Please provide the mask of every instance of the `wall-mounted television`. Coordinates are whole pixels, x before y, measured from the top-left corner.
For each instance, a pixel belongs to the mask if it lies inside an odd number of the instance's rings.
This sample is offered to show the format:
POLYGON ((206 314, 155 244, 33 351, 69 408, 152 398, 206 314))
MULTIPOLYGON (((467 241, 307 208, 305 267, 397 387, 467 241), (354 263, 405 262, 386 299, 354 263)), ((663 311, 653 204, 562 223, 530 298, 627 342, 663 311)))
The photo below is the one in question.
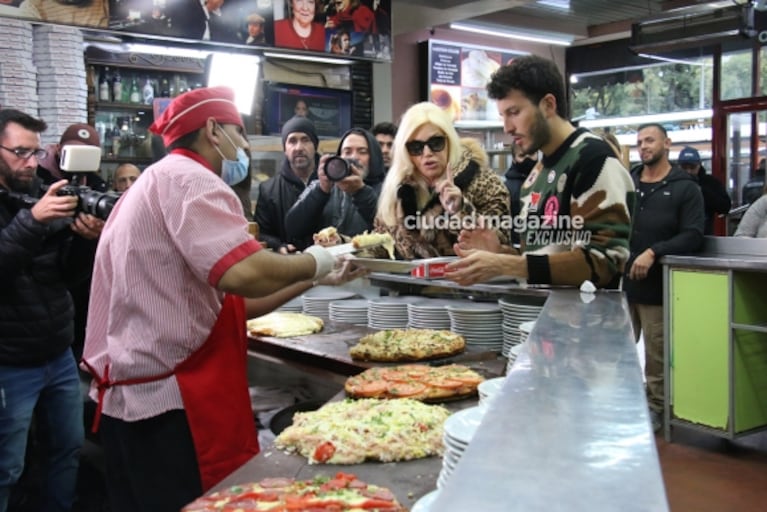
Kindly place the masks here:
POLYGON ((263 114, 264 124, 264 135, 280 135, 283 124, 298 112, 304 113, 314 124, 319 137, 339 137, 352 127, 352 91, 328 88, 271 82, 265 82, 263 114))

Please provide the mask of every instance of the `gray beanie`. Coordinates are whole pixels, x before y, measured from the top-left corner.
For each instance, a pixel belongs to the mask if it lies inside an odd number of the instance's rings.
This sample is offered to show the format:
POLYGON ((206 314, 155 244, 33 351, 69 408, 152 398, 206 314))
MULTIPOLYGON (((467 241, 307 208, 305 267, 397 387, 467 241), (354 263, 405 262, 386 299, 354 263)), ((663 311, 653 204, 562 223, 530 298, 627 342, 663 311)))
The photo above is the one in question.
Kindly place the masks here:
POLYGON ((281 133, 283 147, 284 149, 287 137, 292 133, 300 132, 308 135, 313 142, 316 150, 319 142, 315 127, 312 121, 306 117, 298 116, 294 116, 283 125, 281 133))

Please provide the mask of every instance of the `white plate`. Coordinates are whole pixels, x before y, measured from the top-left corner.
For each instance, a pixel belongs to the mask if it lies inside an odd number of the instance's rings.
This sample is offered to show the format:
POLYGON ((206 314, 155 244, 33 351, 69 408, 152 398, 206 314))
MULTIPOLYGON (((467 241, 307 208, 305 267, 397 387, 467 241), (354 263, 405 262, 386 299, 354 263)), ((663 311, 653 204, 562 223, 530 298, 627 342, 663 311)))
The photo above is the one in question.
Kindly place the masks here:
POLYGON ((420 498, 416 501, 411 509, 411 512, 436 512, 430 509, 437 497, 439 490, 435 489, 420 498))
POLYGON ((420 263, 416 261, 410 261, 368 258, 350 258, 350 260, 357 266, 376 272, 403 274, 407 274, 414 268, 418 267, 420 263))
POLYGON ((457 412, 448 417, 444 424, 444 429, 448 436, 452 438, 466 443, 470 442, 483 417, 485 411, 477 407, 472 407, 457 412))

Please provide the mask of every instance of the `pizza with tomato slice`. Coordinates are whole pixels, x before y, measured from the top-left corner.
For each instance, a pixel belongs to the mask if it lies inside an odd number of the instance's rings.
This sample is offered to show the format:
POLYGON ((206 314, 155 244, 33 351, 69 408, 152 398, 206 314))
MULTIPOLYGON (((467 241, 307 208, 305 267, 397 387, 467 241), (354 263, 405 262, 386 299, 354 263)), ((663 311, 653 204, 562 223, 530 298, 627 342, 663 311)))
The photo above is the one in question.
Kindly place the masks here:
POLYGON ((278 435, 274 442, 275 447, 290 453, 297 453, 307 458, 309 463, 354 464, 370 460, 387 462, 416 459, 441 454, 443 450, 443 425, 450 413, 445 407, 438 405, 428 405, 415 400, 404 398, 400 400, 380 400, 372 399, 348 400, 328 403, 317 411, 296 413, 293 418, 293 424, 278 435))
POLYGON ((478 385, 485 380, 483 376, 467 367, 455 364, 436 367, 415 364, 389 367, 378 367, 370 368, 357 375, 349 377, 344 384, 347 396, 354 398, 384 398, 388 399, 407 398, 427 402, 443 401, 476 395, 478 385))
POLYGON ((420 361, 458 354, 465 350, 465 339, 460 335, 448 330, 439 330, 411 328, 409 329, 387 329, 362 337, 358 343, 350 348, 350 356, 356 360, 391 362, 420 361))
POLYGON ((295 480, 291 478, 267 478, 258 482, 232 486, 224 490, 211 493, 199 498, 183 508, 181 512, 246 511, 286 511, 305 512, 321 510, 351 512, 374 511, 403 512, 407 510, 396 499, 393 493, 384 487, 368 484, 358 479, 355 475, 339 472, 332 478, 319 476, 311 480, 295 480))

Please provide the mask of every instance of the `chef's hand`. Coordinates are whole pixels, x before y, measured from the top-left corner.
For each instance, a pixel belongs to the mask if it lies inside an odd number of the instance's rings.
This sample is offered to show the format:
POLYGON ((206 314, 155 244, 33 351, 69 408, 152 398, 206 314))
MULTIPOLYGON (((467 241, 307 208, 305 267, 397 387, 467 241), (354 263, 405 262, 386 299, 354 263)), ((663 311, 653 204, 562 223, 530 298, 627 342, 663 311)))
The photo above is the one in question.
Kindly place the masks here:
POLYGON ((655 260, 655 252, 650 248, 648 248, 635 259, 629 271, 629 278, 633 280, 641 280, 647 277, 650 268, 653 264, 655 260))
POLYGON ((78 203, 78 196, 66 195, 61 196, 57 195, 58 191, 69 183, 67 180, 60 180, 50 185, 46 192, 35 204, 31 209, 31 213, 35 220, 41 223, 46 224, 56 219, 71 217, 73 216, 78 203))
POLYGON ((461 210, 463 199, 461 190, 454 184, 451 165, 448 165, 445 175, 445 179, 437 185, 435 190, 439 195, 440 202, 446 212, 452 215, 461 210))
POLYGON ((358 278, 363 277, 369 273, 367 269, 355 266, 352 259, 342 261, 328 274, 317 281, 318 284, 335 286, 340 285, 358 278))
POLYGON ((80 213, 74 220, 70 227, 77 234, 89 240, 93 240, 99 237, 103 229, 105 222, 102 220, 90 214, 80 213))
POLYGON ((473 250, 481 250, 496 253, 502 252, 502 245, 497 235, 496 231, 485 227, 485 220, 480 215, 478 225, 473 229, 463 229, 459 234, 457 246, 462 251, 473 250))
POLYGON ((287 244, 280 247, 278 252, 281 254, 289 254, 294 253, 297 251, 296 247, 292 244, 287 244))

